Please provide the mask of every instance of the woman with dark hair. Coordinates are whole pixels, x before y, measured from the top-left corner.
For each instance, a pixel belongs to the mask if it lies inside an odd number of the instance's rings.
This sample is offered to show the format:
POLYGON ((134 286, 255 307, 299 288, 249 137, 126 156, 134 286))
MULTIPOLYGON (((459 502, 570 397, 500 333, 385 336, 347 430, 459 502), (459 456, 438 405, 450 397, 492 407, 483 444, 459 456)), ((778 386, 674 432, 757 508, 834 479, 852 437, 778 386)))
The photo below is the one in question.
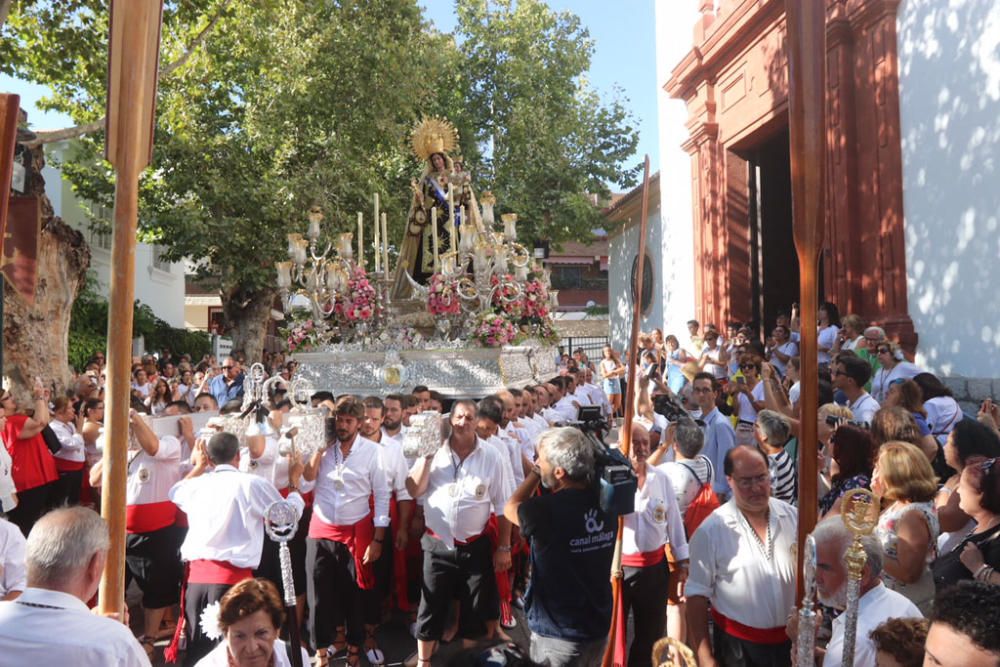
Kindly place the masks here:
POLYGON ((837 428, 831 438, 826 454, 830 457, 831 490, 821 498, 819 507, 821 520, 827 516, 840 514, 842 496, 850 490, 861 488, 870 489, 872 471, 877 450, 875 443, 869 432, 861 428, 846 424, 837 428))
POLYGON ((919 385, 911 379, 898 378, 890 382, 886 398, 881 404, 882 408, 889 407, 902 407, 910 413, 917 425, 922 435, 930 435, 930 429, 927 422, 927 412, 923 405, 924 401, 923 393, 919 385))
POLYGON ((960 484, 962 473, 970 459, 977 457, 991 458, 1000 456, 1000 438, 988 428, 977 422, 962 419, 952 430, 944 447, 944 457, 948 466, 957 472, 947 479, 939 491, 935 501, 942 533, 939 545, 943 553, 949 551, 975 528, 975 523, 971 517, 961 509, 960 501, 956 492, 960 484))
POLYGON ((688 355, 682 348, 677 337, 671 334, 666 337, 665 342, 665 357, 667 372, 667 383, 670 389, 675 393, 679 393, 686 383, 687 379, 683 373, 682 369, 687 363, 695 360, 688 355))
POLYGON ((58 488, 59 476, 54 458, 41 433, 50 420, 49 407, 49 390, 36 381, 33 396, 33 410, 26 404, 18 405, 10 390, 1 390, 0 403, 7 418, 2 438, 12 460, 11 475, 16 488, 18 503, 16 507, 8 512, 8 520, 18 526, 26 538, 37 519, 50 509, 54 494, 58 488))
POLYGON ((817 311, 818 327, 817 343, 818 347, 818 363, 823 364, 829 364, 831 360, 830 351, 833 349, 839 335, 840 321, 839 311, 836 305, 830 302, 823 302, 817 311))
POLYGON ((927 422, 933 436, 943 445, 946 441, 949 433, 964 416, 958 402, 954 399, 952 391, 939 380, 934 374, 926 373, 920 373, 913 377, 913 381, 920 387, 922 394, 927 415, 927 422))
POLYGON ((299 650, 302 654, 302 664, 309 664, 308 654, 300 647, 289 648, 284 642, 278 641, 278 635, 285 616, 282 600, 275 585, 267 579, 258 578, 243 580, 232 587, 222 598, 218 604, 217 627, 203 627, 209 637, 223 637, 224 641, 197 663, 195 667, 289 667, 293 664, 290 655, 290 650, 299 650))
POLYGON ((886 400, 891 383, 898 379, 911 379, 922 372, 920 368, 906 360, 903 351, 893 343, 884 340, 876 344, 873 349, 877 362, 877 369, 874 373, 871 382, 871 393, 880 404, 886 400))
POLYGON ((173 399, 173 392, 167 379, 160 376, 156 381, 150 394, 143 402, 150 415, 157 416, 162 412, 173 399))
POLYGON ((933 437, 921 434, 920 429, 912 414, 902 407, 883 406, 875 415, 870 426, 872 436, 877 447, 886 442, 893 441, 899 441, 908 442, 920 447, 932 464, 939 455, 940 447, 933 437))
POLYGON ((977 456, 969 459, 963 470, 957 492, 961 509, 975 521, 975 529, 954 547, 935 561, 933 568, 936 586, 940 589, 966 579, 977 579, 993 583, 1000 579, 994 568, 1000 568, 1000 466, 996 465, 997 459, 977 456))

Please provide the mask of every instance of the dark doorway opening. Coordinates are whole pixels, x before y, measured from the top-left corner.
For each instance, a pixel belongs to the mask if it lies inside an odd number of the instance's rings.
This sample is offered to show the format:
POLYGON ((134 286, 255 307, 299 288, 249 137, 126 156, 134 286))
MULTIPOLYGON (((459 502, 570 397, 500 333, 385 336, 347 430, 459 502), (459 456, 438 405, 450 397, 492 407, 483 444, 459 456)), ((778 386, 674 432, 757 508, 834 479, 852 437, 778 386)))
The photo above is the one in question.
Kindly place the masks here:
POLYGON ((749 151, 748 165, 751 284, 753 295, 752 312, 754 325, 764 338, 769 336, 779 312, 789 312, 791 304, 799 302, 799 267, 793 237, 792 199, 790 177, 789 134, 787 127, 749 151))

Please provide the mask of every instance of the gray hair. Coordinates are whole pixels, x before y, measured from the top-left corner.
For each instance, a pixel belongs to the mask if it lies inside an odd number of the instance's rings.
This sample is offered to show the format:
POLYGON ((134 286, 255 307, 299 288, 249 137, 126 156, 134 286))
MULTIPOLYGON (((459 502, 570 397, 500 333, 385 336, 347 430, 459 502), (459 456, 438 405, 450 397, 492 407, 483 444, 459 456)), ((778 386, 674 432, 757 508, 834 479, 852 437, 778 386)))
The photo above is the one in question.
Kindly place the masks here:
MULTIPOLYGON (((837 546, 839 556, 838 561, 842 561, 853 539, 853 535, 844 523, 842 516, 838 515, 825 518, 817 524, 812 533, 818 547, 822 544, 832 543, 837 546)), ((883 570, 884 551, 876 535, 871 534, 861 537, 861 545, 866 555, 866 565, 869 569, 870 576, 880 576, 883 570)))
POLYGON ((87 567, 94 555, 99 552, 107 551, 110 545, 108 529, 104 519, 93 510, 80 506, 52 510, 36 522, 27 539, 25 559, 29 586, 55 587, 72 580, 77 573, 87 567))
POLYGON ((544 447, 546 459, 553 468, 563 468, 568 478, 574 481, 586 481, 590 479, 594 471, 594 445, 578 430, 571 427, 558 427, 548 429, 539 438, 538 445, 539 451, 544 447))
POLYGON ((767 442, 773 446, 780 446, 787 442, 791 433, 790 421, 783 415, 775 411, 764 409, 757 413, 757 424, 767 442))
POLYGON ((685 458, 692 459, 700 453, 704 444, 704 433, 696 423, 687 421, 683 421, 677 424, 675 432, 675 446, 678 452, 685 458))

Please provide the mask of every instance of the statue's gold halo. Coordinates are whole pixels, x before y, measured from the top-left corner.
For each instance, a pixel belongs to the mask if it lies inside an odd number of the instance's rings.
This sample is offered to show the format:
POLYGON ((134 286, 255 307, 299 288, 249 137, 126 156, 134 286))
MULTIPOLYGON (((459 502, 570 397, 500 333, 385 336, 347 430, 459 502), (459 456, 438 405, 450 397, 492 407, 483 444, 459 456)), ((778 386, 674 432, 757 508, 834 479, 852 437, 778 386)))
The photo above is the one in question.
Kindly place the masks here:
POLYGON ((449 153, 457 148, 459 138, 457 129, 447 120, 436 117, 429 117, 421 120, 412 130, 411 141, 414 154, 419 158, 426 161, 433 153, 449 153))

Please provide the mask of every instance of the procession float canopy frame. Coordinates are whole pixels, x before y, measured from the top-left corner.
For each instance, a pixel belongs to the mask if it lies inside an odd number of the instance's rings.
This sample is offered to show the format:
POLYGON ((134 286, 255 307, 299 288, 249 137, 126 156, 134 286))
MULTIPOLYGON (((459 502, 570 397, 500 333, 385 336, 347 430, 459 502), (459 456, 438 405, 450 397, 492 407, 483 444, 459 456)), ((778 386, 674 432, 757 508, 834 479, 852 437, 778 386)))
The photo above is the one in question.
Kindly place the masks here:
POLYGON ((481 397, 507 387, 521 387, 556 375, 556 332, 550 315, 558 304, 548 270, 534 263, 530 252, 517 241, 517 214, 504 213, 498 226, 494 215, 495 197, 487 192, 477 201, 461 161, 450 156, 459 148, 459 132, 446 118, 425 117, 414 126, 410 135, 411 149, 424 166, 420 180, 411 183, 413 194, 395 267, 390 271, 386 216, 376 192, 371 222, 357 212, 357 233, 339 233, 333 242, 321 243, 324 214, 317 205, 309 209, 306 233, 288 233, 288 260, 276 263, 290 352, 299 363, 299 373, 317 387, 361 395, 399 392, 421 384, 450 397, 481 397), (373 271, 366 265, 366 256, 375 256, 373 271))

